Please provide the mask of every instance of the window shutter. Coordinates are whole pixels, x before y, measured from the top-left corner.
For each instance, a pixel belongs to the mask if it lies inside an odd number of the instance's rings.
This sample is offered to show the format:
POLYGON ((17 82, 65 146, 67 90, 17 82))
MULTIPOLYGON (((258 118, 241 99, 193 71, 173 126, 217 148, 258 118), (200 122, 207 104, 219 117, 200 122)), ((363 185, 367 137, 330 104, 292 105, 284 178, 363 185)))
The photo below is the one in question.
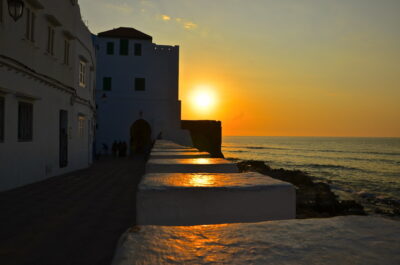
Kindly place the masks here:
POLYGON ((142 45, 140 43, 136 43, 134 46, 134 52, 135 56, 141 56, 142 54, 142 45))
POLYGON ((4 123, 5 109, 4 98, 2 97, 0 97, 0 142, 3 142, 4 140, 4 123))
POLYGON ((30 35, 30 39, 33 43, 35 40, 35 36, 34 38, 35 32, 35 23, 36 17, 34 13, 32 11, 31 16, 31 26, 30 35))
POLYGON ((27 40, 30 40, 30 28, 31 30, 30 21, 31 21, 30 14, 30 9, 28 8, 26 8, 26 32, 25 36, 27 40))
POLYGON ((145 91, 145 78, 135 78, 135 90, 138 91, 145 91))
POLYGON ((107 45, 107 54, 109 55, 113 55, 114 53, 114 43, 112 42, 108 42, 107 45))
POLYGON ((106 91, 111 91, 112 87, 112 78, 110 77, 104 77, 103 80, 103 90, 106 91))
POLYGON ((32 141, 33 137, 33 105, 30 103, 23 102, 19 102, 18 111, 18 137, 19 141, 32 141))
POLYGON ((128 55, 129 47, 129 40, 123 39, 121 39, 120 42, 120 55, 128 55))

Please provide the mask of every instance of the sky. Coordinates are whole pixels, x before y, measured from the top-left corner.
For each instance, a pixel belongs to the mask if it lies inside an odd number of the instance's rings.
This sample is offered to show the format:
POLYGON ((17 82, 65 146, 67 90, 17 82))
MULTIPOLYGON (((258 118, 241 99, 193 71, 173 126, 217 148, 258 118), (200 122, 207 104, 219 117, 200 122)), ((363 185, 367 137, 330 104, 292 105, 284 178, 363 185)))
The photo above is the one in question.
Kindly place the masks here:
POLYGON ((123 26, 132 27, 152 36, 155 44, 180 45, 180 98, 182 102, 182 119, 204 119, 221 120, 223 124, 223 135, 268 136, 325 136, 400 137, 400 0, 195 0, 80 0, 81 12, 91 31, 95 33, 123 26), (213 100, 199 106, 194 99, 199 91, 204 91, 213 100))

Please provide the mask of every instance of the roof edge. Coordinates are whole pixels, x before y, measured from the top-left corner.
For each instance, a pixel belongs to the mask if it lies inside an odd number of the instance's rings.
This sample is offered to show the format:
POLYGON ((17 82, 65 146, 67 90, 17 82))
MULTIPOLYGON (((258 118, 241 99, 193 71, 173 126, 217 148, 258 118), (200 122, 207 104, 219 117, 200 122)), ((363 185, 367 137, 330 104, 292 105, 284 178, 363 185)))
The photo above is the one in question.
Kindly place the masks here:
POLYGON ((103 38, 101 37, 114 38, 137 39, 138 40, 148 40, 152 41, 153 40, 152 36, 146 34, 133 28, 127 27, 120 27, 114 29, 98 33, 97 36, 103 38))

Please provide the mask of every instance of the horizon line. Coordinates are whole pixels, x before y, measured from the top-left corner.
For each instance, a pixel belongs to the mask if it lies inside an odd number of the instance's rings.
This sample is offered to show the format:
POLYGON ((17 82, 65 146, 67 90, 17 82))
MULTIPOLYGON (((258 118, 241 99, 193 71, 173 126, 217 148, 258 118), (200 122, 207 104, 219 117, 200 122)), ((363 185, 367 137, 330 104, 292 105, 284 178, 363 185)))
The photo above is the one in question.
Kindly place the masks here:
POLYGON ((290 135, 222 135, 222 137, 306 137, 313 138, 311 137, 330 138, 400 138, 400 136, 325 136, 311 135, 307 136, 301 135, 296 136, 290 135))

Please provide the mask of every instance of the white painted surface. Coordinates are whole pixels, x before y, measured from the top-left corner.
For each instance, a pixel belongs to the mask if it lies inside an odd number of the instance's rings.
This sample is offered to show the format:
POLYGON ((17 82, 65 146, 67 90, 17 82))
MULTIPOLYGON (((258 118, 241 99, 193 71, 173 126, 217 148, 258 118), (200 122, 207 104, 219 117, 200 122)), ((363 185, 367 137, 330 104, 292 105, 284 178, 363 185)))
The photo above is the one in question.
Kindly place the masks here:
POLYGON ((186 174, 168 173, 166 174, 146 174, 139 186, 137 198, 137 223, 145 225, 186 225, 252 222, 271 220, 294 219, 296 203, 295 190, 293 185, 256 173, 224 174, 194 173, 186 174))
POLYGON ((0 191, 11 189, 48 178, 53 176, 88 167, 92 161, 93 126, 95 119, 93 111, 95 106, 94 101, 95 64, 94 51, 90 32, 82 21, 78 5, 72 5, 70 1, 41 0, 36 2, 41 3, 44 8, 34 8, 26 0, 24 5, 35 13, 34 42, 26 39, 26 11, 22 18, 15 23, 8 14, 6 1, 3 1, 4 6, 3 14, 4 22, 0 22, 0 97, 5 98, 5 137, 4 142, 0 142, 0 191), (33 103, 33 140, 28 142, 18 142, 18 101, 27 101, 33 103), (68 110, 69 133, 68 154, 68 166, 64 168, 59 167, 59 110, 68 110), (48 25, 52 25, 55 33, 54 44, 54 56, 47 52, 48 25), (79 63, 82 58, 86 61, 86 87, 79 86, 79 63), (64 41, 70 37, 69 65, 64 64, 64 41), (78 134, 78 115, 84 115, 85 120, 83 137, 78 134), (55 18, 60 24, 56 26, 50 22, 49 16, 55 18))
POLYGON ((142 226, 134 227, 126 232, 121 238, 112 265, 149 264, 257 264, 306 265, 313 264, 336 265, 396 265, 400 264, 400 222, 376 217, 358 217, 351 216, 326 219, 315 219, 276 221, 258 223, 178 227, 156 226, 142 226))
POLYGON ((199 150, 194 148, 163 148, 155 147, 152 149, 152 153, 163 152, 199 152, 199 150))
POLYGON ((152 130, 152 139, 156 139, 161 132, 162 137, 184 145, 191 145, 191 136, 187 130, 181 130, 181 103, 178 98, 179 82, 179 47, 157 45, 148 40, 129 39, 129 56, 119 56, 119 39, 93 36, 97 47, 97 60, 98 64, 97 75, 97 87, 96 94, 98 109, 98 128, 96 140, 99 149, 104 142, 111 148, 113 141, 125 141, 129 146, 130 140, 130 129, 134 122, 141 118, 148 122, 152 130), (146 86, 145 91, 135 91, 134 84, 135 78, 146 78, 146 86), (112 91, 103 91, 103 77, 112 77, 112 91), (133 48, 135 43, 142 44, 142 56, 135 56, 133 48), (107 42, 113 42, 115 47, 114 55, 106 54, 107 42))
POLYGON ((156 150, 161 150, 165 151, 174 150, 180 150, 184 149, 185 151, 190 150, 194 150, 198 151, 197 149, 190 147, 192 146, 187 146, 179 144, 176 143, 168 140, 156 140, 153 146, 153 151, 156 150))
POLYGON ((152 150, 150 157, 152 159, 172 159, 191 158, 209 158, 210 156, 210 154, 206 152, 188 152, 184 151, 172 152, 167 151, 163 152, 153 152, 152 150))
POLYGON ((150 159, 146 165, 146 173, 239 173, 238 169, 235 164, 232 163, 227 160, 219 158, 195 158, 191 159, 150 159))
POLYGON ((178 144, 174 142, 166 140, 156 140, 151 151, 151 153, 168 152, 199 152, 199 150, 195 148, 178 144))

